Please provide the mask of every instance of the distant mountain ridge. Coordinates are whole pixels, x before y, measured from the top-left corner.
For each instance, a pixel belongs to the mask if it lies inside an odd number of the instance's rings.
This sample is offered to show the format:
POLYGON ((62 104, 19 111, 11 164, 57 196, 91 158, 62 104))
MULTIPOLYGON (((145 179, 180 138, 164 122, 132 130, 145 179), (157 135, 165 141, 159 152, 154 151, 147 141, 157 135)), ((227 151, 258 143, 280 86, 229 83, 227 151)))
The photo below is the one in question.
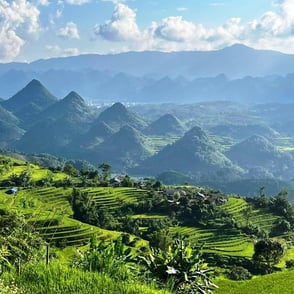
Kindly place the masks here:
POLYGON ((223 73, 227 75, 231 78, 242 77, 248 75, 262 76, 270 74, 283 74, 292 72, 294 61, 294 55, 284 54, 276 51, 262 50, 256 50, 241 44, 237 44, 220 50, 210 51, 190 51, 168 52, 170 53, 155 51, 131 52, 105 55, 93 54, 88 54, 76 56, 38 60, 30 63, 16 63, 0 64, 0 73, 13 69, 22 70, 38 71, 57 70, 62 69, 78 71, 82 69, 92 69, 101 71, 122 72, 137 76, 149 75, 162 76, 177 76, 181 75, 190 77, 213 76, 223 73))
POLYGON ((215 51, 156 52, 131 52, 109 55, 99 55, 93 54, 34 61, 30 63, 16 63, 0 64, 0 97, 8 98, 20 88, 33 79, 37 79, 48 86, 56 96, 63 97, 69 92, 73 90, 79 93, 89 101, 95 102, 104 101, 164 102, 193 102, 207 100, 224 100, 245 101, 249 99, 254 102, 275 101, 291 101, 294 88, 294 55, 285 54, 273 51, 257 50, 241 45, 235 45, 230 47, 215 51))

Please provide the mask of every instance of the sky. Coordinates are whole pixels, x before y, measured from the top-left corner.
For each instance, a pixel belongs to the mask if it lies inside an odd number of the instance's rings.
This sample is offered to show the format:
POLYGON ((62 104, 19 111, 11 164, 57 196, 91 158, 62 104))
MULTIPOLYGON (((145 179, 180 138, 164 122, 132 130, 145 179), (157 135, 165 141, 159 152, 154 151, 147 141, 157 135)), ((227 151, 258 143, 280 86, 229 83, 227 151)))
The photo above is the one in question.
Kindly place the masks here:
POLYGON ((294 54, 294 0, 149 0, 16 0, 0 0, 0 62, 10 62, 14 61, 27 62, 45 58, 69 56, 92 53, 99 54, 114 54, 120 52, 154 50, 167 52, 189 50, 217 50, 238 43, 258 49, 269 49, 294 54))

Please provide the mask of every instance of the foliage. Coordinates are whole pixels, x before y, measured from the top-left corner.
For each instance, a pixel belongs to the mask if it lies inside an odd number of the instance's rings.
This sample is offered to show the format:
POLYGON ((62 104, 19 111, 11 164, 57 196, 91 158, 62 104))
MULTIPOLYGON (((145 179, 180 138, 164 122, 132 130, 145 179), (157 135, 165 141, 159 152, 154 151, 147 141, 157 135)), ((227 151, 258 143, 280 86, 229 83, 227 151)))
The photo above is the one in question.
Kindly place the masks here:
POLYGON ((228 277, 232 280, 248 280, 252 278, 252 274, 245 268, 241 266, 233 266, 228 273, 228 277))
POLYGON ((274 264, 278 263, 284 254, 285 253, 285 249, 283 245, 279 242, 275 240, 267 239, 262 239, 255 243, 254 248, 253 260, 257 263, 263 263, 267 264, 269 270, 271 271, 274 264))
POLYGON ((288 259, 290 260, 286 260, 285 264, 286 262, 286 268, 294 268, 294 259, 288 259))
POLYGON ((1 249, 0 254, 0 264, 10 267, 10 264, 14 264, 22 262, 26 262, 35 258, 36 254, 40 253, 40 248, 43 242, 42 241, 38 234, 34 233, 29 226, 23 216, 13 212, 2 210, 0 212, 0 239, 1 249))
POLYGON ((110 243, 110 244, 103 241, 97 243, 94 241, 91 242, 91 246, 89 250, 84 253, 80 253, 80 255, 73 260, 73 266, 87 271, 96 272, 107 274, 114 279, 118 280, 123 281, 129 280, 135 272, 134 271, 134 264, 131 268, 130 264, 133 260, 130 248, 125 248, 121 238, 120 238, 115 241, 110 243))
POLYGON ((210 279, 208 274, 210 270, 204 268, 202 263, 200 249, 195 249, 185 244, 184 240, 176 239, 167 250, 163 250, 154 248, 151 249, 151 253, 147 256, 140 256, 141 264, 146 267, 150 274, 161 282, 166 283, 172 283, 174 290, 184 293, 210 293, 216 286, 210 279))
POLYGON ((23 289, 18 288, 12 281, 12 283, 8 285, 4 283, 4 281, 0 279, 0 294, 21 294, 25 293, 21 290, 23 289))

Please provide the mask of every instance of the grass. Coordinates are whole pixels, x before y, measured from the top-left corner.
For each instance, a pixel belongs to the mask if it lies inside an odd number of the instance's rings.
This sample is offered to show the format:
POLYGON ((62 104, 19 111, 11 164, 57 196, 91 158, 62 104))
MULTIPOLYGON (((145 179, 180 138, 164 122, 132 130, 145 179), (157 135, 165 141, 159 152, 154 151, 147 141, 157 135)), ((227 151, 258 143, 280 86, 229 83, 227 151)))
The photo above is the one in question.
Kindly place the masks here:
POLYGON ((257 294, 293 294, 294 284, 294 270, 285 271, 268 275, 255 277, 251 280, 247 281, 233 281, 222 279, 218 279, 214 282, 220 287, 215 292, 215 294, 257 294))
POLYGON ((134 281, 120 281, 111 279, 108 275, 89 272, 84 272, 78 269, 71 268, 67 266, 61 265, 57 262, 53 262, 47 268, 43 263, 26 265, 22 268, 22 272, 18 275, 14 273, 6 273, 1 277, 6 283, 10 283, 14 280, 15 284, 27 294, 55 294, 59 293, 68 294, 106 294, 110 293, 125 294, 168 294, 169 292, 162 290, 158 290, 151 284, 147 285, 134 281))

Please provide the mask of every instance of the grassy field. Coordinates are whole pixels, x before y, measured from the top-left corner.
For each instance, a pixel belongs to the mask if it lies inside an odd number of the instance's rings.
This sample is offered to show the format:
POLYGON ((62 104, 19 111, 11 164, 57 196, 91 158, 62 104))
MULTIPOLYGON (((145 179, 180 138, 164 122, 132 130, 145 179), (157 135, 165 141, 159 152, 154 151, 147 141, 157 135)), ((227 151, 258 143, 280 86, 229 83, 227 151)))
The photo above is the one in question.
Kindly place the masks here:
POLYGON ((214 292, 217 294, 279 294, 294 294, 294 270, 290 271, 286 271, 263 276, 254 277, 252 280, 246 281, 232 281, 223 279, 219 279, 215 281, 219 288, 214 292))

